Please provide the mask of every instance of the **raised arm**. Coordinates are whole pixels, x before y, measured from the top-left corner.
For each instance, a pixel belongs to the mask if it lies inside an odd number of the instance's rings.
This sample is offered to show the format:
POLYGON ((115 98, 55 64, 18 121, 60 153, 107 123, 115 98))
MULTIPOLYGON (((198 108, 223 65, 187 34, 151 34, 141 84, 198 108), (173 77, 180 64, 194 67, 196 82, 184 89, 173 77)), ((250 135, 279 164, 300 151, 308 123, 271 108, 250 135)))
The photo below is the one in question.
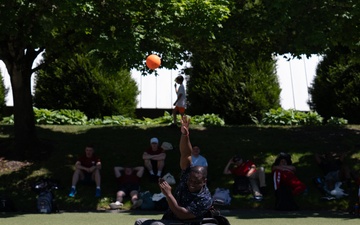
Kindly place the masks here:
POLYGON ((189 128, 190 120, 187 116, 183 115, 181 119, 181 132, 180 145, 180 155, 181 153, 180 160, 180 168, 183 170, 187 169, 191 164, 191 155, 192 147, 189 136, 189 128))
POLYGON ((144 172, 144 167, 142 166, 137 166, 139 167, 134 167, 133 170, 136 171, 136 174, 138 177, 142 177, 144 172))
POLYGON ((234 162, 233 163, 233 158, 231 158, 226 165, 223 172, 225 175, 230 174, 231 174, 230 167, 234 162))
POLYGON ((124 169, 123 167, 117 166, 115 167, 114 168, 115 177, 118 178, 121 176, 121 171, 125 170, 124 169))

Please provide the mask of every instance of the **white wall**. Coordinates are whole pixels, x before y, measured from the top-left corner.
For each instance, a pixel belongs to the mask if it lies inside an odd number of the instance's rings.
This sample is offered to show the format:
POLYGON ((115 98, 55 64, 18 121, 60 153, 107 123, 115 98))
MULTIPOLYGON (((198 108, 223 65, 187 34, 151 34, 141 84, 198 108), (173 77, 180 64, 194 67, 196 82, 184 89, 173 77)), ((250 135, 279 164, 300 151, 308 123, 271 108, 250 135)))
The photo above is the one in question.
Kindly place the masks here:
MULTIPOLYGON (((0 70, 4 80, 5 88, 9 88, 9 91, 7 96, 5 97, 6 101, 6 105, 9 106, 13 106, 13 101, 12 90, 11 86, 10 77, 7 71, 5 64, 0 59, 0 70)), ((31 79, 32 91, 33 93, 34 79, 34 74, 31 79)), ((34 65, 39 61, 35 61, 33 65, 34 65)))
MULTIPOLYGON (((309 97, 308 92, 308 88, 311 84, 315 75, 315 70, 317 65, 321 58, 317 56, 314 56, 309 59, 304 58, 300 59, 295 59, 288 61, 282 57, 278 57, 277 68, 277 73, 279 78, 280 86, 282 90, 281 95, 281 106, 285 109, 293 109, 305 111, 309 110, 307 103, 309 97)), ((137 98, 138 102, 137 108, 173 108, 173 103, 176 99, 176 95, 174 89, 174 80, 179 73, 177 70, 157 69, 158 76, 152 75, 142 76, 139 71, 132 70, 132 76, 136 81, 141 92, 137 98)), ((10 83, 10 78, 2 61, 0 61, 0 68, 3 75, 6 87, 11 88, 10 83)), ((13 104, 12 93, 10 89, 8 96, 6 97, 7 105, 12 106, 13 104)), ((186 88, 186 79, 184 82, 186 88)))
POLYGON ((308 59, 304 56, 300 59, 293 59, 289 61, 283 57, 277 57, 277 72, 280 84, 282 90, 281 95, 281 104, 282 108, 287 109, 293 109, 305 111, 309 111, 309 107, 307 101, 309 100, 308 87, 310 87, 316 74, 315 74, 317 65, 322 58, 314 54, 312 57, 308 59))
MULTIPOLYGON (((153 72, 153 74, 145 76, 142 76, 140 72, 135 70, 131 71, 133 79, 137 82, 140 93, 137 98, 138 101, 137 108, 159 108, 168 109, 173 108, 173 104, 177 98, 174 87, 175 81, 174 83, 175 78, 179 75, 179 71, 175 70, 157 69, 158 74, 156 77, 153 72)), ((186 86, 186 78, 184 81, 185 88, 186 86)))

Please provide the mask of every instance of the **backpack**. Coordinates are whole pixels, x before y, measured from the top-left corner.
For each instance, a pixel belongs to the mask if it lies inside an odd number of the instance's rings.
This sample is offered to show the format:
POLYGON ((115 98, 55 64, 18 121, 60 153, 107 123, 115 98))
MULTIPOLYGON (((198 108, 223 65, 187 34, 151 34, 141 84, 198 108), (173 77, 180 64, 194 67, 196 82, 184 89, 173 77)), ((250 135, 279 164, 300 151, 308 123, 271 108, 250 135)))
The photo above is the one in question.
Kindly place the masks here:
POLYGON ((229 189, 221 188, 216 188, 214 193, 213 198, 214 204, 225 205, 230 205, 231 200, 230 193, 229 189))
POLYGON ((49 191, 44 191, 40 193, 37 199, 37 206, 38 212, 43 213, 51 213, 53 210, 53 194, 49 191))

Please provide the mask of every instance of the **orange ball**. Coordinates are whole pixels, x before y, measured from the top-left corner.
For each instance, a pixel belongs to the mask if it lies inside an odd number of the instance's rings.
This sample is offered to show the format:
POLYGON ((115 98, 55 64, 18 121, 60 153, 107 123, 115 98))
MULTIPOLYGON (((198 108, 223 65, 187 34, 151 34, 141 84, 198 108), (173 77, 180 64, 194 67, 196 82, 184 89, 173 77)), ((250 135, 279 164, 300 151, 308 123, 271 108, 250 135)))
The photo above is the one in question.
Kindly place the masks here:
POLYGON ((146 59, 146 64, 149 69, 153 70, 158 68, 161 64, 161 60, 159 56, 154 54, 149 55, 146 59))

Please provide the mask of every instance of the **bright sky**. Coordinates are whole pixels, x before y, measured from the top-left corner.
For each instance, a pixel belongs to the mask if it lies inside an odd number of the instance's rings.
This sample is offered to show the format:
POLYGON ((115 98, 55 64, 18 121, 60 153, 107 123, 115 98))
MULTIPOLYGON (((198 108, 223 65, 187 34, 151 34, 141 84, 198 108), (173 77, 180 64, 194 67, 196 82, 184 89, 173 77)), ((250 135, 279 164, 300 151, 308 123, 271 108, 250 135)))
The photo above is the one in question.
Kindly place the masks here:
MULTIPOLYGON (((281 106, 285 109, 293 109, 305 111, 309 111, 309 107, 307 103, 309 97, 308 92, 308 88, 311 84, 315 75, 316 67, 321 58, 314 56, 309 59, 304 58, 300 59, 295 59, 288 61, 281 57, 278 58, 277 69, 277 73, 279 78, 280 86, 282 90, 281 95, 281 106)), ((153 74, 145 76, 141 76, 140 72, 136 71, 132 71, 132 76, 137 83, 140 91, 141 92, 137 98, 138 102, 137 108, 161 108, 168 109, 173 107, 173 103, 176 99, 176 95, 174 89, 174 80, 180 71, 174 70, 158 69, 158 77, 153 74)), ((4 80, 5 86, 10 89, 6 101, 8 106, 12 106, 13 102, 9 76, 4 63, 0 60, 0 67, 4 80)), ((185 86, 186 88, 186 81, 184 81, 185 86)))

